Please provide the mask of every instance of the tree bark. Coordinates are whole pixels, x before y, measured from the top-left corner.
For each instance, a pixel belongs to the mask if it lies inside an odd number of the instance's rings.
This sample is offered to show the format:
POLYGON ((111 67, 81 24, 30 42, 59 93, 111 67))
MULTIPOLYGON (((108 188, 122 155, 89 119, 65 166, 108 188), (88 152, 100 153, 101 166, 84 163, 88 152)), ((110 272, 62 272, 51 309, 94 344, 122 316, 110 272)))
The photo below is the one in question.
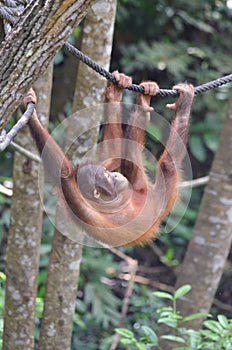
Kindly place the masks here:
POLYGON ((73 28, 82 20, 92 0, 37 0, 32 2, 23 15, 21 19, 1 44, 0 51, 0 74, 1 78, 0 87, 0 130, 5 126, 9 119, 11 114, 17 107, 28 89, 47 67, 49 63, 71 33, 73 28))
MULTIPOLYGON (((41 327, 41 332, 39 344, 39 350, 69 350, 70 346, 77 291, 77 283, 82 253, 82 249, 81 240, 77 243, 64 236, 56 228, 55 232, 52 251, 50 257, 49 269, 46 290, 45 307, 41 327)), ((98 0, 91 8, 85 20, 82 47, 82 51, 107 69, 109 66, 116 6, 116 0, 98 0)), ((77 79, 76 88, 73 106, 73 112, 103 101, 104 101, 104 92, 106 84, 106 80, 85 65, 80 63, 77 79)), ((67 142, 67 145, 73 142, 83 129, 88 131, 82 135, 81 145, 74 141, 72 145, 72 151, 68 153, 69 158, 76 164, 87 151, 97 142, 98 129, 91 127, 96 125, 96 122, 100 122, 100 115, 97 116, 98 121, 95 114, 89 115, 87 119, 85 114, 77 113, 75 117, 70 118, 67 142)), ((58 207, 56 218, 57 227, 70 221, 63 210, 58 207)), ((67 223, 64 229, 64 234, 70 235, 67 223)), ((75 222, 75 233, 81 237, 78 227, 75 222)), ((70 230, 74 230, 71 226, 70 230)))
MULTIPOLYGON (((228 115, 220 139, 218 150, 214 160, 210 174, 210 180, 205 190, 198 218, 195 225, 192 238, 188 247, 182 267, 178 277, 176 287, 186 284, 192 284, 192 291, 186 295, 185 299, 178 303, 179 310, 185 315, 187 315, 198 312, 209 312, 220 280, 222 275, 224 266, 230 250, 232 239, 232 185, 231 180, 232 170, 232 159, 231 155, 232 151, 232 95, 229 104, 228 115)), ((188 322, 188 326, 195 328, 201 328, 202 319, 188 322)))
MULTIPOLYGON (((34 350, 35 317, 35 308, 37 292, 37 282, 39 262, 39 257, 42 223, 42 216, 43 210, 40 195, 38 189, 38 178, 39 164, 28 159, 24 156, 16 153, 14 163, 14 191, 11 210, 11 221, 8 241, 6 261, 6 273, 7 277, 6 286, 5 311, 3 343, 3 350, 34 350)), ((34 87, 37 92, 38 100, 37 108, 38 114, 43 116, 43 122, 48 121, 52 80, 52 65, 44 76, 43 76, 35 83, 34 87)), ((28 128, 25 128, 18 136, 18 140, 22 146, 33 153, 37 153, 36 148, 32 141, 28 128)))
POLYGON ((0 17, 0 42, 3 40, 4 36, 4 26, 3 21, 0 17))
MULTIPOLYGON (((200 312, 207 313, 209 312, 222 275, 224 266, 230 250, 232 239, 232 185, 231 181, 232 171, 232 159, 231 155, 232 151, 232 95, 229 103, 228 116, 221 134, 218 150, 215 156, 210 174, 210 180, 205 190, 197 220, 193 231, 193 235, 188 247, 176 284, 176 289, 183 285, 188 284, 192 285, 192 290, 182 299, 177 302, 177 310, 185 316, 200 312)), ((203 319, 197 319, 186 323, 187 328, 200 329, 202 325, 203 319)), ((163 341, 160 343, 166 350, 173 348, 173 342, 163 341)), ((170 334, 172 329, 165 326, 161 330, 160 334, 170 334)))

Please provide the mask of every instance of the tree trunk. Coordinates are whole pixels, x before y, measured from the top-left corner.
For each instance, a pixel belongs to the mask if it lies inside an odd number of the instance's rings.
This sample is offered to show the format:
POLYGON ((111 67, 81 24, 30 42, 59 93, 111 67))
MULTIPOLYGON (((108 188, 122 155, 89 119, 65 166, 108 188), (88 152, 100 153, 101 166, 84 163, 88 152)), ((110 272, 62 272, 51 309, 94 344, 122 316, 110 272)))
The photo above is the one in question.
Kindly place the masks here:
MULTIPOLYGON (((3 343, 3 350, 34 350, 35 315, 35 307, 37 292, 37 283, 42 222, 42 214, 43 210, 40 195, 38 189, 38 178, 39 164, 28 159, 23 155, 15 153, 14 168, 14 191, 11 210, 11 222, 8 241, 6 261, 6 273, 7 277, 6 286, 5 311, 3 343)), ((43 120, 49 115, 50 96, 52 81, 52 65, 43 77, 36 82, 34 87, 38 94, 38 102, 37 107, 39 115, 43 115, 43 120)), ((34 153, 38 152, 31 139, 29 129, 25 128, 18 136, 18 140, 21 146, 34 153)))
POLYGON ((71 33, 73 28, 82 20, 91 1, 92 0, 45 0, 37 0, 32 2, 21 19, 1 44, 0 51, 0 74, 1 78, 0 87, 0 130, 6 125, 12 113, 17 107, 30 86, 41 74, 52 60, 54 56, 71 33))
MULTIPOLYGON (((192 290, 182 299, 177 302, 177 310, 181 312, 185 316, 200 312, 207 313, 209 312, 222 275, 224 266, 230 250, 232 239, 232 190, 231 179, 232 159, 231 155, 232 147, 232 95, 229 104, 228 117, 225 123, 220 139, 218 150, 214 160, 210 174, 210 180, 205 190, 197 220, 193 231, 193 235, 188 247, 176 284, 176 289, 183 285, 188 284, 192 285, 192 290)), ((200 329, 202 325, 203 319, 197 319, 186 323, 187 328, 200 329)), ((174 343, 162 340, 161 345, 166 350, 172 349, 174 343)), ((161 328, 160 335, 165 334, 171 334, 172 329, 166 326, 161 328)))
MULTIPOLYGON (((232 96, 229 103, 228 117, 225 123, 220 139, 218 150, 214 160, 210 174, 210 180, 205 190, 198 218, 194 228, 193 235, 188 247, 182 267, 181 271, 178 277, 176 287, 186 284, 192 284, 192 291, 186 295, 185 299, 178 303, 179 310, 185 315, 187 315, 198 312, 209 312, 220 280, 222 275, 224 266, 230 250, 232 239, 232 186, 231 182, 232 156, 232 96)), ((202 321, 198 319, 188 322, 188 326, 195 328, 200 328, 202 321)))
MULTIPOLYGON (((77 291, 77 283, 82 252, 81 238, 77 243, 64 236, 56 229, 54 236, 53 246, 50 259, 46 290, 45 306, 41 328, 41 334, 39 344, 39 350, 69 350, 70 346, 77 291)), ((99 0, 92 7, 85 20, 82 48, 83 52, 102 65, 108 68, 109 66, 116 6, 116 0, 99 0)), ((90 147, 96 143, 98 132, 98 128, 91 128, 100 122, 100 115, 97 116, 98 121, 95 114, 90 115, 86 119, 86 114, 76 113, 75 117, 69 118, 69 128, 67 141, 67 145, 73 142, 72 147, 72 151, 68 153, 69 158, 76 164, 90 147), (83 129, 88 131, 81 137, 81 145, 75 143, 76 135, 79 135, 83 129)), ((73 111, 87 107, 100 102, 104 102, 104 92, 106 84, 106 80, 85 65, 80 62, 73 107, 73 111)), ((70 218, 65 216, 64 211, 58 207, 56 218, 56 223, 59 228, 61 224, 70 222, 70 218)), ((81 237, 75 222, 70 229, 81 237)), ((68 236, 71 236, 67 223, 62 231, 68 236)))
POLYGON ((3 21, 0 17, 0 42, 3 40, 4 36, 4 26, 3 21))

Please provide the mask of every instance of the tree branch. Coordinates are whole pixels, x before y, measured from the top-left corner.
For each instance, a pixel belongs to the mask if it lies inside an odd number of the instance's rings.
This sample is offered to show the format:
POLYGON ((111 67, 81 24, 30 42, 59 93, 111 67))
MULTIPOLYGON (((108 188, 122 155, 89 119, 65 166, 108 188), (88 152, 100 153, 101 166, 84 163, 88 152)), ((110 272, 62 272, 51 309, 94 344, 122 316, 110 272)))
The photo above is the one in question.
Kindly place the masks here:
POLYGON ((75 26, 83 19, 87 10, 91 0, 46 0, 35 0, 28 6, 20 20, 1 44, 0 53, 0 74, 1 78, 0 87, 0 130, 2 130, 7 123, 11 115, 15 110, 28 89, 48 66, 52 59, 65 42, 75 26))
MULTIPOLYGON (((127 274, 127 278, 128 284, 124 298, 122 308, 120 321, 119 326, 121 329, 124 325, 129 306, 130 299, 132 295, 133 291, 133 287, 135 282, 136 273, 137 273, 138 264, 137 260, 133 259, 125 254, 123 253, 119 250, 115 248, 110 248, 109 250, 127 262, 129 271, 129 274, 127 274)), ((121 335, 117 333, 114 335, 114 339, 112 344, 110 348, 110 350, 116 350, 117 347, 121 337, 121 335)))
POLYGON ((3 136, 4 141, 0 142, 0 152, 6 149, 6 147, 8 147, 13 139, 19 132, 19 131, 23 129, 28 122, 31 117, 34 110, 34 103, 29 102, 27 109, 20 119, 17 122, 7 134, 3 136))
POLYGON ((204 176, 206 177, 200 177, 202 178, 195 179, 191 181, 184 181, 180 183, 179 187, 182 188, 189 188, 189 187, 193 188, 205 185, 206 184, 209 182, 209 176, 204 176))
POLYGON ((12 141, 10 144, 10 146, 12 146, 15 150, 23 155, 24 155, 28 158, 38 163, 42 163, 41 158, 33 153, 29 151, 23 147, 16 143, 12 141))

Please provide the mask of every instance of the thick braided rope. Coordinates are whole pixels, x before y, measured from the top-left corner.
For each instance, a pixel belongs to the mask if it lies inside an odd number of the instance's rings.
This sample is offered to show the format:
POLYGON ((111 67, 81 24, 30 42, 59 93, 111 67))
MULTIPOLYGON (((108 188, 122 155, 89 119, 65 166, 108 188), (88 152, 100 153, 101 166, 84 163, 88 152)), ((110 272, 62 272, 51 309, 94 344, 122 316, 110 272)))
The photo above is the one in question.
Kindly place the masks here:
MULTIPOLYGON (((67 50, 72 54, 79 59, 84 63, 111 82, 116 83, 116 81, 112 73, 111 73, 107 71, 106 70, 76 48, 67 42, 64 45, 67 50)), ((228 83, 232 81, 232 74, 220 78, 209 82, 199 86, 195 88, 195 95, 201 93, 228 83)), ((167 96, 174 97, 178 96, 178 92, 173 90, 161 89, 157 95, 164 97, 167 96)), ((135 84, 133 84, 127 89, 137 92, 144 93, 144 89, 140 86, 135 84)))

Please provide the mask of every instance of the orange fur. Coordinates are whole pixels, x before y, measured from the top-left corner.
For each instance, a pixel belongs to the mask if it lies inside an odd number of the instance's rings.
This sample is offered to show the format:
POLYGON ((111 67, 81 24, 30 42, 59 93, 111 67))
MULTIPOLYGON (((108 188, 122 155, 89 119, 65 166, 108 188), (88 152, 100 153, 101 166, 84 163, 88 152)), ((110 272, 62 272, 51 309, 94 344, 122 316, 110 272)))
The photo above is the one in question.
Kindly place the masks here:
MULTIPOLYGON (((150 82, 144 82, 145 95, 138 94, 137 102, 142 108, 133 113, 127 130, 124 136, 121 125, 121 113, 119 105, 114 105, 114 108, 109 108, 103 135, 103 141, 111 141, 110 146, 103 142, 100 153, 100 163, 112 171, 119 167, 123 176, 129 181, 129 185, 121 191, 119 199, 112 200, 109 204, 103 203, 88 202, 83 196, 78 186, 76 178, 76 172, 57 144, 50 136, 40 123, 35 112, 29 123, 31 131, 41 153, 45 144, 49 140, 45 160, 45 166, 56 184, 60 180, 64 199, 71 213, 75 215, 89 235, 97 240, 109 245, 115 246, 144 244, 157 236, 160 224, 173 207, 178 196, 178 187, 181 164, 185 154, 183 148, 187 141, 190 111, 194 94, 194 89, 191 85, 181 84, 174 87, 179 93, 179 97, 176 103, 167 106, 176 112, 176 117, 173 122, 172 127, 166 147, 159 161, 155 185, 149 184, 142 162, 142 151, 144 143, 144 130, 150 118, 150 97, 159 91, 157 84, 150 82), (116 148, 113 141, 117 138, 121 139, 120 145, 116 148), (130 139, 135 143, 132 150, 131 145, 126 145, 130 139)), ((116 72, 115 76, 119 83, 118 87, 111 83, 105 92, 108 102, 120 102, 122 97, 122 89, 130 85, 132 81, 123 74, 116 72)), ((25 104, 36 98, 31 90, 24 102, 25 104)), ((91 169, 91 162, 86 168, 86 177, 91 169)))

